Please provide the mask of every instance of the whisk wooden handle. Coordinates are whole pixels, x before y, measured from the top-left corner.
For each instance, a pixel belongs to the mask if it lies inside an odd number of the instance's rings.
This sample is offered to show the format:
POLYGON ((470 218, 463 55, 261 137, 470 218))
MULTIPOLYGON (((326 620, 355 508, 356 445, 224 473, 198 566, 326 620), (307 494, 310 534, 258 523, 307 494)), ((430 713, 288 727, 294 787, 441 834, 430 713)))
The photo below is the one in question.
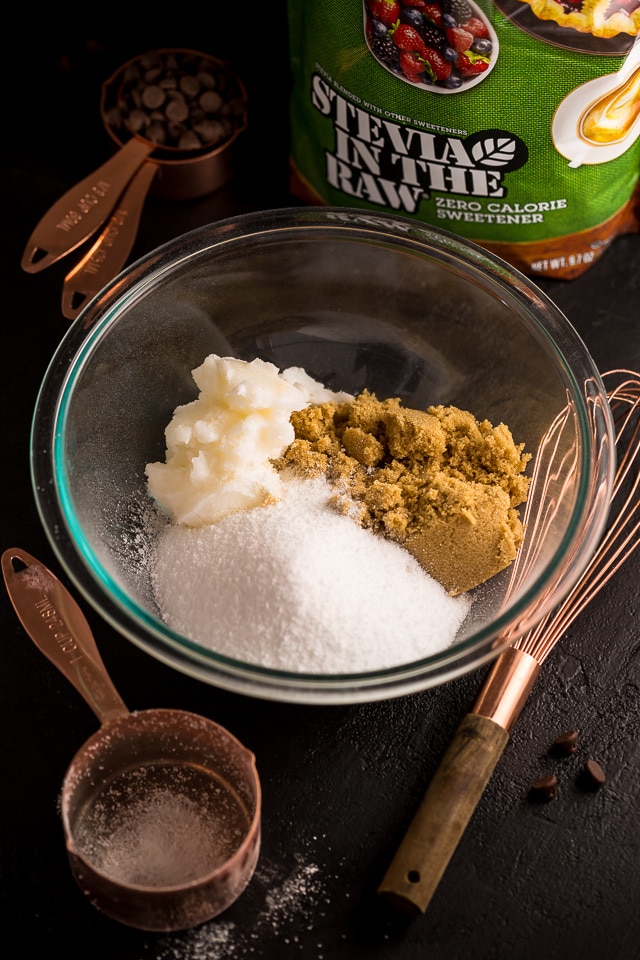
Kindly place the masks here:
POLYGON ((458 844, 509 739, 509 732, 491 719, 471 713, 463 718, 391 863, 378 889, 380 895, 409 914, 416 915, 425 911, 458 844))

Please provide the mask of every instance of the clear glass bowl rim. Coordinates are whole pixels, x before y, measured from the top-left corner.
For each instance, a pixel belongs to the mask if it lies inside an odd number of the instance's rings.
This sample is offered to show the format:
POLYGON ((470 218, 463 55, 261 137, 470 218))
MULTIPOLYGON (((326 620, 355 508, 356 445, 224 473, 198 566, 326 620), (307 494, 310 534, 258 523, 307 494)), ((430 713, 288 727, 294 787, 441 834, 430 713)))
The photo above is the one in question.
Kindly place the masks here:
POLYGON ((106 286, 81 312, 59 343, 41 383, 33 413, 30 451, 32 486, 39 517, 57 559, 84 599, 120 634, 163 663, 204 682, 250 696, 281 701, 324 704, 351 703, 393 698, 443 683, 493 660, 504 646, 497 638, 535 603, 539 603, 539 619, 567 593, 579 577, 597 545, 605 525, 615 469, 615 432, 601 376, 580 336, 561 310, 529 278, 480 246, 438 228, 419 223, 399 215, 369 213, 358 209, 304 206, 248 213, 207 224, 169 241, 140 258, 106 286), (456 646, 412 664, 352 676, 312 675, 282 672, 239 662, 208 650, 180 636, 129 598, 101 567, 90 549, 75 541, 71 531, 78 528, 60 479, 66 402, 82 364, 123 307, 184 262, 213 246, 237 243, 250 234, 279 235, 283 231, 336 233, 383 242, 387 238, 429 254, 472 270, 484 284, 502 289, 512 302, 519 304, 552 344, 571 390, 580 432, 580 483, 573 518, 558 550, 543 573, 501 618, 456 646), (555 589, 552 600, 543 593, 559 564, 572 550, 576 551, 571 566, 555 589), (596 395, 596 424, 589 415, 580 383, 589 382, 596 395), (602 451, 598 461, 588 454, 597 443, 602 451), (597 490, 600 506, 593 506, 597 490))

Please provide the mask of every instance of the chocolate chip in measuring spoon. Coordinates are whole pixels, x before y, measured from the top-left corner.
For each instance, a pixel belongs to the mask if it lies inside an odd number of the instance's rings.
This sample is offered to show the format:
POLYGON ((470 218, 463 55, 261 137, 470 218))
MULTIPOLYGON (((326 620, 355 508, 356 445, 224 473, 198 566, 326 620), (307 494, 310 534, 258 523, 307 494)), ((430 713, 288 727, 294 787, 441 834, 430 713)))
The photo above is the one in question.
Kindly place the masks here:
POLYGON ((178 143, 179 149, 190 150, 196 150, 202 146, 202 142, 194 131, 186 130, 180 137, 178 143))
POLYGON ((212 149, 225 141, 240 124, 244 124, 244 97, 240 86, 231 73, 221 64, 205 56, 187 51, 169 52, 158 51, 147 54, 125 68, 116 106, 110 108, 107 114, 107 121, 114 130, 125 129, 165 147, 192 151, 202 149, 212 149))
POLYGON ((205 118, 194 125, 194 132, 201 138, 202 142, 214 142, 222 139, 225 135, 225 129, 221 121, 211 120, 205 118))
POLYGON ((179 83, 179 88, 183 94, 194 99, 200 92, 201 88, 200 80, 196 77, 189 75, 185 75, 180 78, 179 83))
POLYGON ((135 109, 130 112, 128 118, 128 122, 132 132, 140 132, 146 130, 149 124, 149 117, 143 110, 135 109))
POLYGON ((222 108, 223 100, 220 94, 214 90, 208 90, 201 95, 198 102, 202 109, 207 113, 217 113, 222 108))
POLYGON ((144 128, 144 136, 148 139, 159 145, 161 145, 165 143, 167 136, 167 131, 164 123, 157 121, 152 121, 149 125, 144 128))
POLYGON ((180 123, 186 121, 189 117, 190 112, 188 104, 182 96, 176 92, 176 95, 172 97, 166 107, 165 114, 167 119, 174 123, 180 123))
POLYGON ((149 85, 142 92, 141 98, 144 106, 151 110, 154 110, 159 108, 165 103, 166 97, 165 89, 158 85, 149 85))

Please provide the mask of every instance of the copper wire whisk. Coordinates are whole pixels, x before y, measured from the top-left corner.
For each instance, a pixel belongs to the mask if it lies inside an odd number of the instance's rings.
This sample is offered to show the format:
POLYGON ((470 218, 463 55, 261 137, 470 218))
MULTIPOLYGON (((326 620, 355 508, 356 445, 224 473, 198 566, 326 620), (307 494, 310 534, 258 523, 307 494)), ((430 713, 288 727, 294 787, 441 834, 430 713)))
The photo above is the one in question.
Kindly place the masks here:
MULTIPOLYGON (((606 530, 580 577, 556 605, 536 625, 517 637, 518 627, 513 628, 514 639, 510 643, 508 633, 501 638, 509 644, 495 661, 470 712, 463 718, 377 891, 387 900, 413 916, 425 911, 478 803, 509 738, 509 734, 530 693, 542 665, 567 629, 640 544, 640 373, 617 369, 602 376, 615 426, 617 463, 606 530)), ((568 415, 567 409, 558 416, 546 434, 536 466, 542 475, 531 479, 536 493, 528 502, 523 521, 538 526, 531 541, 538 544, 553 522, 554 508, 546 516, 537 509, 545 499, 557 503, 557 497, 541 498, 536 494, 561 476, 570 476, 571 470, 559 471, 553 467, 555 454, 562 457, 576 456, 575 450, 564 452, 560 440, 568 415)), ((515 563, 507 595, 513 592, 537 557, 535 547, 515 563)), ((560 577, 549 590, 558 591, 563 576, 567 576, 573 557, 568 558, 560 577)))
MULTIPOLYGON (((626 379, 608 393, 609 402, 616 428, 616 447, 618 462, 611 498, 610 523, 581 577, 556 610, 545 617, 534 628, 514 642, 514 646, 531 654, 541 665, 560 638, 578 616, 640 544, 640 472, 637 467, 640 454, 640 381, 637 375, 629 372, 626 379)), ((612 376, 628 373, 624 371, 614 371, 603 376, 605 385, 612 376)))

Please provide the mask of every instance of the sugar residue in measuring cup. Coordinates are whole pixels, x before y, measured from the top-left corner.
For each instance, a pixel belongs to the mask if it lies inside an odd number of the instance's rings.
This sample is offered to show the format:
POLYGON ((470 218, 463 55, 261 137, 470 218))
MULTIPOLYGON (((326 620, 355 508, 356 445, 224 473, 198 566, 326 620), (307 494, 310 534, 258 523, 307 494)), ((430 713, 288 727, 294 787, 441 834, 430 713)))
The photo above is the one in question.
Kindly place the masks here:
POLYGON ((200 879, 222 865, 235 853, 249 830, 250 814, 241 799, 229 785, 208 771, 186 763, 150 763, 118 774, 80 811, 73 831, 75 844, 80 854, 113 880, 141 886, 160 887, 177 885, 200 879))

